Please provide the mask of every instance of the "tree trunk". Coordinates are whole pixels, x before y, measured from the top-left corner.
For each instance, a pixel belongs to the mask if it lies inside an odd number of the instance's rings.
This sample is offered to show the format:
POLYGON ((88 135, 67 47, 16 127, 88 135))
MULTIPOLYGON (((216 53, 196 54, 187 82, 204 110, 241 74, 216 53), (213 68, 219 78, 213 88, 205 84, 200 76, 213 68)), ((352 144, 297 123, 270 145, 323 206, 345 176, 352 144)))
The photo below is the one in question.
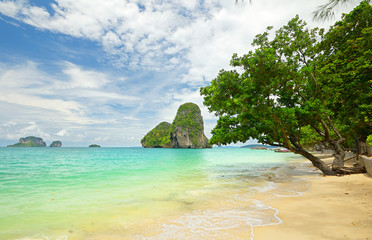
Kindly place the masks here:
POLYGON ((324 175, 336 175, 336 173, 324 162, 317 157, 313 155, 304 149, 303 149, 301 145, 291 139, 291 142, 293 146, 293 148, 291 148, 291 150, 303 156, 311 161, 314 167, 318 168, 324 175))
POLYGON ((339 175, 353 174, 366 173, 366 168, 363 166, 358 166, 356 167, 344 167, 337 170, 336 173, 339 175))
POLYGON ((336 171, 344 167, 344 164, 345 152, 342 148, 339 141, 332 140, 330 141, 333 146, 335 150, 335 157, 332 166, 332 170, 336 171))
POLYGON ((298 153, 300 154, 311 161, 314 167, 318 168, 324 175, 336 175, 336 173, 324 162, 317 157, 315 156, 303 149, 298 149, 297 152, 298 153))

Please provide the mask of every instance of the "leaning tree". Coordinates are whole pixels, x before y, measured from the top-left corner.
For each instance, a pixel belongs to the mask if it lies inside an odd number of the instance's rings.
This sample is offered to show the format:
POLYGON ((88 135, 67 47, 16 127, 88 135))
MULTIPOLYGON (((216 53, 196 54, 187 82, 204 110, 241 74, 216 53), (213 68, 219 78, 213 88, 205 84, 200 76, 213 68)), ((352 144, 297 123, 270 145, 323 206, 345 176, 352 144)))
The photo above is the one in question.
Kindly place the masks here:
POLYGON ((284 147, 307 158, 326 175, 332 175, 348 172, 359 172, 361 169, 344 169, 343 162, 345 154, 342 145, 345 140, 340 131, 344 124, 332 110, 333 94, 338 94, 330 86, 324 87, 324 65, 320 65, 320 59, 325 50, 319 44, 317 40, 323 36, 323 30, 314 29, 310 30, 306 28, 306 24, 297 16, 288 23, 278 30, 271 41, 269 37, 270 26, 264 34, 257 35, 253 42, 254 50, 243 56, 239 57, 234 53, 231 62, 232 66, 241 69, 229 71, 222 70, 209 86, 201 88, 201 93, 204 97, 204 104, 219 117, 216 127, 212 131, 211 144, 226 144, 239 141, 244 142, 251 138, 257 139, 261 143, 284 147), (331 167, 305 149, 306 145, 315 137, 336 149, 335 158, 331 167))

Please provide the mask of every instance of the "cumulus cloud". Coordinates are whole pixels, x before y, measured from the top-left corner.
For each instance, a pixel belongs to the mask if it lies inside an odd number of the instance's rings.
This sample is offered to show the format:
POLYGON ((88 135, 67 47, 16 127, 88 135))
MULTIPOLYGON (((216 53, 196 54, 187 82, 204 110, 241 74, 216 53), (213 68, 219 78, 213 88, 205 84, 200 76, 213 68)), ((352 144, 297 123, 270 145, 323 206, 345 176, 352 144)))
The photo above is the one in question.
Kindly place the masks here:
POLYGON ((68 84, 63 85, 69 88, 99 88, 105 85, 108 81, 105 75, 102 73, 96 71, 84 70, 74 64, 70 63, 71 62, 66 62, 65 65, 65 69, 64 67, 63 73, 68 76, 70 80, 68 84))
POLYGON ((0 127, 9 127, 17 125, 17 123, 13 121, 8 121, 10 122, 7 122, 3 124, 0 125, 0 127))
POLYGON ((6 138, 7 139, 12 140, 17 139, 17 140, 22 137, 31 136, 38 136, 46 139, 50 137, 50 134, 43 131, 39 125, 35 122, 28 122, 24 127, 13 132, 5 134, 6 138))
POLYGON ((194 14, 194 11, 198 11, 197 5, 197 1, 179 1, 175 2, 169 1, 132 1, 112 0, 108 1, 92 0, 70 1, 72 0, 57 0, 49 6, 53 9, 49 11, 43 6, 36 6, 25 0, 20 0, 16 1, 5 1, 0 3, 0 13, 38 28, 61 33, 75 37, 88 39, 99 42, 107 52, 114 55, 127 66, 160 69, 166 67, 164 63, 173 56, 164 52, 161 54, 154 53, 158 51, 164 51, 171 43, 167 39, 177 28, 188 23, 194 14), (165 62, 160 65, 159 60, 165 62))
MULTIPOLYGON (((98 42, 108 54, 107 59, 115 66, 120 68, 141 69, 151 69, 159 71, 164 71, 175 68, 183 68, 186 72, 179 80, 186 83, 197 85, 207 82, 217 73, 218 69, 228 65, 228 60, 234 52, 243 53, 247 51, 254 36, 262 31, 269 25, 281 26, 297 14, 311 22, 312 13, 324 0, 279 1, 271 0, 254 1, 252 5, 242 1, 237 4, 232 0, 208 0, 204 1, 190 0, 186 1, 180 0, 136 0, 82 0, 78 1, 66 0, 56 0, 48 6, 37 5, 27 0, 7 0, 0 2, 0 13, 38 28, 98 42)), ((329 23, 318 23, 314 25, 328 25, 329 23)))
POLYGON ((69 135, 68 131, 65 129, 63 129, 56 133, 57 136, 62 136, 69 135))

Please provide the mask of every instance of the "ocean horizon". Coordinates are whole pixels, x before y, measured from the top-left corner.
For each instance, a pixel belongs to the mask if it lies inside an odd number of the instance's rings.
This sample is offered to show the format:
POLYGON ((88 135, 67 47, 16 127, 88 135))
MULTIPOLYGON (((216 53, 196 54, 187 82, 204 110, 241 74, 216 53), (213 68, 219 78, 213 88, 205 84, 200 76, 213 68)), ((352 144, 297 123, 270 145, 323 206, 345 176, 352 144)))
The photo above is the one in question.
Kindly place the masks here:
POLYGON ((304 172, 309 173, 308 164, 299 156, 292 153, 277 153, 270 151, 241 148, 185 149, 155 149, 135 147, 116 147, 93 148, 65 147, 61 148, 0 148, 0 239, 253 239, 253 227, 282 223, 277 216, 277 210, 254 198, 257 193, 267 192, 273 197, 296 196, 309 189, 307 182, 300 177, 304 172), (281 183, 286 183, 284 188, 281 183))

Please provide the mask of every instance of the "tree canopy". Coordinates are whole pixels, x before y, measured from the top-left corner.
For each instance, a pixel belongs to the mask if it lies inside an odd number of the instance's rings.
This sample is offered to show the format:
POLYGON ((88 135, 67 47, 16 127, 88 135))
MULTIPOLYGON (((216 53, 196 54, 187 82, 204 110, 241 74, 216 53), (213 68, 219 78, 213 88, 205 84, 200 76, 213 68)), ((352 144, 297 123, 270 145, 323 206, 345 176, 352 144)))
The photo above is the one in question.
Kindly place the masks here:
MULTIPOLYGON (((240 69, 228 71, 222 70, 209 86, 201 88, 201 93, 204 97, 204 104, 219 117, 216 127, 212 131, 211 144, 226 144, 239 141, 244 142, 251 138, 257 139, 261 143, 285 147, 306 157, 325 174, 332 175, 337 173, 343 166, 344 152, 341 145, 345 140, 340 131, 347 123, 340 117, 352 114, 348 109, 337 110, 336 103, 342 101, 345 106, 352 108, 370 109, 370 103, 367 96, 351 92, 353 99, 344 98, 349 88, 356 87, 350 90, 370 94, 371 82, 362 76, 370 74, 371 64, 368 60, 370 49, 370 40, 367 36, 371 22, 371 6, 365 1, 351 13, 343 17, 342 21, 338 23, 325 34, 323 29, 308 29, 305 22, 297 16, 275 32, 275 36, 269 37, 272 27, 268 27, 264 33, 257 35, 252 44, 256 49, 240 57, 234 54, 230 62, 231 66, 240 69), (320 141, 324 141, 336 150, 336 157, 332 168, 304 149, 315 138, 320 141), (345 66, 341 69, 335 68, 335 60, 342 62, 343 58, 351 59, 355 54, 347 45, 353 41, 358 42, 359 51, 362 56, 356 64, 345 66), (354 27, 349 27, 346 31, 344 38, 348 44, 342 44, 342 40, 337 42, 332 41, 333 34, 338 25, 352 25, 354 22, 354 27), (343 80, 348 71, 356 72, 344 85, 343 80), (363 12, 363 18, 350 17, 358 12, 363 12), (361 33, 354 33, 355 29, 361 33), (361 85, 366 88, 360 90, 361 85), (358 104, 363 102, 366 106, 358 104), (367 54, 362 54, 366 49, 367 54), (336 82, 334 76, 338 77, 336 82), (350 101, 354 103, 344 103, 350 101)), ((358 115, 366 118, 365 122, 369 122, 371 112, 366 111, 358 115)), ((365 130, 365 126, 354 124, 346 127, 360 127, 365 130)))
POLYGON ((356 138, 364 141, 368 135, 372 133, 372 124, 371 120, 372 106, 372 94, 371 83, 372 75, 371 71, 372 67, 372 8, 368 1, 364 1, 350 13, 344 16, 342 21, 337 22, 322 38, 318 51, 322 53, 318 57, 318 62, 321 69, 322 78, 321 87, 326 92, 332 92, 332 98, 329 99, 328 106, 332 112, 346 128, 341 128, 342 134, 352 141, 356 138))

